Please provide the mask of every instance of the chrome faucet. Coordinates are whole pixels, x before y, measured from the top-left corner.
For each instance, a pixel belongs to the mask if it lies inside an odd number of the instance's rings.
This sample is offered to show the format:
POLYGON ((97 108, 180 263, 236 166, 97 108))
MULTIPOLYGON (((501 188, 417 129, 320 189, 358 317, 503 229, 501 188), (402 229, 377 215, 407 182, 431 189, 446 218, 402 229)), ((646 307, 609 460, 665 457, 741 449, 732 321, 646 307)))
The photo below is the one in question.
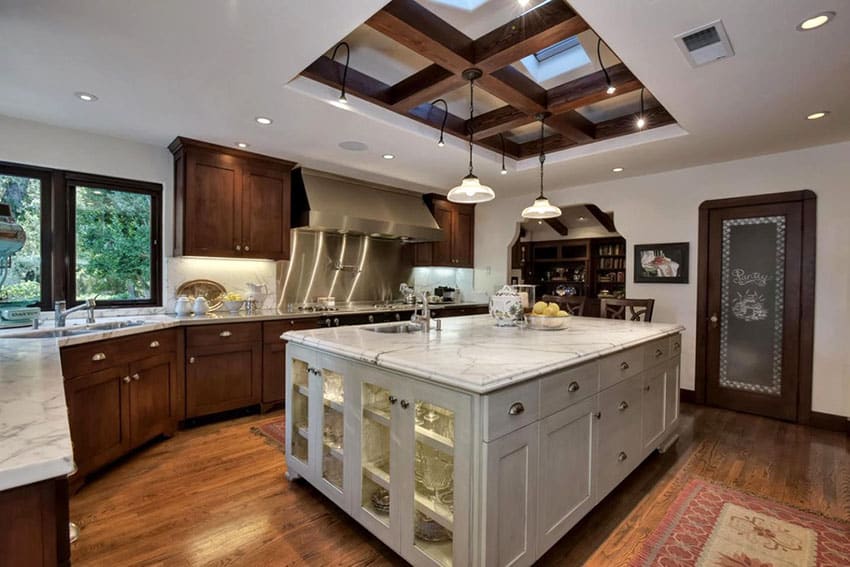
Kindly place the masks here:
POLYGON ((94 298, 89 298, 83 303, 70 309, 66 309, 66 301, 56 301, 54 307, 54 311, 55 327, 64 327, 66 323, 66 319, 68 314, 85 309, 87 310, 86 324, 95 324, 95 318, 94 309, 96 306, 96 302, 94 298))
POLYGON ((430 331, 431 325, 431 312, 429 307, 428 298, 429 293, 425 290, 422 294, 422 311, 421 315, 417 313, 417 306, 415 305, 413 314, 410 319, 414 323, 423 323, 423 330, 430 331))

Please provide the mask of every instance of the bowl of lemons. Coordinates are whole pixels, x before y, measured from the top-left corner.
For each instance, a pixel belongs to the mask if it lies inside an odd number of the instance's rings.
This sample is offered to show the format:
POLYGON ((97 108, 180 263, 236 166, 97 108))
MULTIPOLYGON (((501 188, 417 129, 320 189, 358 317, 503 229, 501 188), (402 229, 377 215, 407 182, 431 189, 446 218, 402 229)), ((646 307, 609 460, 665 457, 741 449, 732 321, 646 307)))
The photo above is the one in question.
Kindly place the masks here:
POLYGON ((528 317, 528 324, 531 329, 540 330, 559 330, 566 327, 570 314, 566 311, 562 310, 558 304, 541 301, 534 304, 532 312, 528 317))
POLYGON ((244 299, 240 294, 232 292, 228 292, 222 296, 222 303, 225 309, 229 312, 233 314, 238 313, 244 305, 244 299))

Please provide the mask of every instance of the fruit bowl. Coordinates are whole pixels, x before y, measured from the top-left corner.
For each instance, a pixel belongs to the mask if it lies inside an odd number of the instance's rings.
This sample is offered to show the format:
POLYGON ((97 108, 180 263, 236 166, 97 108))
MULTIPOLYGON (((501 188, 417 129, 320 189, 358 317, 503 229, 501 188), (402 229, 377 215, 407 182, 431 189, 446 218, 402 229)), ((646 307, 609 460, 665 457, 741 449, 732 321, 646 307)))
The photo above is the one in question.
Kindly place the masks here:
POLYGON ((224 309, 231 313, 236 313, 240 311, 244 304, 244 300, 227 300, 223 301, 224 309))
POLYGON ((536 330, 558 330, 566 328, 569 317, 565 316, 555 316, 545 315, 529 314, 527 317, 529 328, 536 330))

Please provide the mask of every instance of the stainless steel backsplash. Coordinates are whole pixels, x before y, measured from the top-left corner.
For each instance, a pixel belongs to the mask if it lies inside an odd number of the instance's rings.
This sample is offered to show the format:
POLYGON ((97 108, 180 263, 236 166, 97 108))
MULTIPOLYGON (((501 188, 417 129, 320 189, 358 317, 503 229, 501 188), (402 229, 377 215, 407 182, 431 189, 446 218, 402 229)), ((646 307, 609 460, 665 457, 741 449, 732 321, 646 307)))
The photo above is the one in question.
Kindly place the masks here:
POLYGON ((412 266, 404 249, 406 245, 396 240, 377 239, 361 235, 351 235, 293 230, 291 236, 290 261, 277 262, 276 276, 278 308, 288 310, 293 306, 316 302, 317 297, 334 296, 338 304, 355 301, 368 301, 381 302, 399 299, 399 283, 412 281, 412 266))

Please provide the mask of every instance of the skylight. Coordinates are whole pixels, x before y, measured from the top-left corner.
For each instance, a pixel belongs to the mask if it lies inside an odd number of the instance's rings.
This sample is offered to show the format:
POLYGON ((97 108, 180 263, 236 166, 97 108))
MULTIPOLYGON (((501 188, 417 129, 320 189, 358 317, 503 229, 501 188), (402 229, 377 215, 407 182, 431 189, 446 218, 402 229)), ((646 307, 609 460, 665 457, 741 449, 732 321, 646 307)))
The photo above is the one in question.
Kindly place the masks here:
POLYGON ((489 0, 432 0, 433 2, 445 5, 450 7, 467 11, 473 11, 475 10, 488 1, 489 0))
POLYGON ((520 63, 524 66, 528 73, 537 83, 541 84, 556 77, 560 77, 591 63, 577 35, 566 39, 544 48, 533 54, 521 59, 520 63))
POLYGON ((581 46, 577 36, 573 36, 542 49, 539 51, 533 54, 534 58, 541 63, 566 51, 577 46, 581 46))

